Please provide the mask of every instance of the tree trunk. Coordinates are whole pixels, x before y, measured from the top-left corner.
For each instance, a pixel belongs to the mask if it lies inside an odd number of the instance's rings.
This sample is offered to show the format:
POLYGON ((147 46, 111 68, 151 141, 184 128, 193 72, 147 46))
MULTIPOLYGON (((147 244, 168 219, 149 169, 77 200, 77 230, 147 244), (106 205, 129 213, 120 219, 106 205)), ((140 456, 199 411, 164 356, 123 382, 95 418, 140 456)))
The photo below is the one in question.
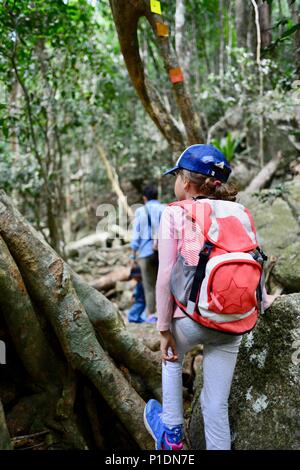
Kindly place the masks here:
POLYGON ((261 34, 261 48, 265 48, 269 46, 272 40, 272 29, 271 20, 271 6, 269 2, 260 0, 258 3, 259 7, 259 19, 261 34))
POLYGON ((163 101, 156 89, 150 82, 146 76, 139 52, 139 46, 137 34, 138 22, 141 17, 146 17, 152 28, 156 36, 159 49, 166 70, 168 74, 174 69, 178 70, 180 65, 177 58, 176 54, 172 48, 169 36, 162 37, 157 35, 157 23, 162 23, 163 19, 160 15, 154 14, 150 11, 150 4, 148 0, 136 0, 132 3, 125 0, 110 0, 111 7, 120 43, 121 49, 130 77, 146 111, 169 143, 175 152, 181 150, 183 145, 204 142, 199 117, 193 108, 192 102, 188 94, 184 81, 180 78, 172 83, 173 92, 176 100, 178 110, 186 132, 184 134, 177 125, 176 121, 163 104, 163 101))
POLYGON ((245 0, 236 0, 236 22, 237 42, 237 46, 240 47, 246 48, 247 46, 247 40, 248 28, 247 28, 249 16, 249 6, 245 0))
POLYGON ((221 83, 223 83, 224 72, 224 68, 225 48, 224 27, 224 7, 223 0, 219 0, 219 4, 220 30, 220 39, 219 60, 219 75, 221 79, 221 83))
MULTIPOLYGON (((185 6, 183 0, 176 0, 175 26, 175 46, 177 57, 178 55, 179 64, 186 69, 185 65, 186 63, 186 57, 184 45, 184 37, 185 15, 185 6)), ((186 72, 187 74, 187 69, 186 72)))
MULTIPOLYGON (((296 69, 299 74, 300 70, 300 30, 297 30, 294 34, 294 39, 295 59, 295 63, 296 69)), ((298 24, 300 20, 299 11, 297 7, 297 2, 291 3, 289 2, 292 19, 294 24, 298 24)))
POLYGON ((5 416, 1 400, 0 401, 0 449, 3 450, 12 450, 12 446, 9 434, 7 428, 6 423, 5 416))
POLYGON ((102 294, 86 284, 78 275, 73 274, 73 283, 78 296, 83 304, 90 320, 104 342, 105 346, 110 354, 117 360, 121 358, 122 362, 132 371, 141 376, 148 387, 157 398, 161 399, 161 382, 160 363, 157 358, 157 356, 142 343, 130 335, 123 322, 117 310, 109 300, 102 294))
POLYGON ((118 176, 108 159, 105 151, 102 145, 98 144, 98 150, 101 160, 103 163, 107 173, 108 178, 112 186, 113 191, 115 192, 118 197, 119 202, 121 207, 122 207, 124 212, 130 221, 132 220, 134 216, 133 212, 131 208, 128 204, 127 199, 122 190, 119 184, 118 180, 118 176))
MULTIPOLYGON (((22 217, 13 207, 9 198, 1 191, 0 200, 0 238, 0 290, 1 308, 16 349, 32 381, 39 389, 31 409, 38 409, 40 425, 62 430, 61 419, 67 434, 74 436, 71 446, 78 448, 86 448, 86 444, 75 422, 74 407, 78 377, 85 377, 105 400, 109 408, 141 449, 151 449, 152 441, 145 431, 143 421, 144 400, 135 389, 142 390, 141 383, 158 398, 160 397, 160 366, 156 355, 141 342, 130 335, 114 306, 101 294, 83 282, 29 224, 22 217), (118 362, 128 367, 127 376, 119 369, 109 354, 118 362), (127 381, 132 372, 132 380, 127 381), (42 417, 42 409, 46 411, 42 417)), ((34 398, 26 397, 22 407, 28 409, 34 398)), ((92 405, 89 401, 88 410, 89 417, 92 405)), ((95 421, 91 427, 97 428, 95 421)))

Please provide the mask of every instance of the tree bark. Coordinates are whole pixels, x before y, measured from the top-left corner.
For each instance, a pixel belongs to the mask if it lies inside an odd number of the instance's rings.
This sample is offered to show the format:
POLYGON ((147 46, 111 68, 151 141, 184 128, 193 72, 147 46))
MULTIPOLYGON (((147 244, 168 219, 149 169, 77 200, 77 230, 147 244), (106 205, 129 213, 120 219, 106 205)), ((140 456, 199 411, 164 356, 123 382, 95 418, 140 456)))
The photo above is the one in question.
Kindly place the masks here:
MULTIPOLYGON (((180 64, 183 66, 186 64, 185 50, 184 45, 184 37, 185 15, 185 7, 184 0, 176 0, 175 26, 175 47, 177 56, 180 64)), ((184 72, 187 73, 187 71, 184 72)))
POLYGON ((236 0, 236 24, 237 42, 237 46, 240 47, 246 48, 247 46, 248 23, 249 15, 249 6, 248 6, 246 1, 244 0, 236 0))
POLYGON ((168 142, 174 149, 181 148, 184 144, 184 139, 180 130, 173 119, 168 113, 158 93, 154 87, 146 77, 140 55, 137 33, 138 22, 140 17, 143 16, 143 10, 132 5, 128 2, 124 0, 110 0, 111 7, 120 43, 121 49, 128 71, 129 75, 143 105, 146 111, 168 142))
POLYGON ((269 46, 272 40, 272 36, 271 13, 271 7, 270 3, 266 1, 261 0, 258 2, 259 8, 259 20, 261 35, 261 48, 265 48, 269 46))
POLYGON ((118 177, 116 172, 113 168, 107 157, 106 153, 102 145, 98 144, 98 149, 100 157, 103 163, 107 173, 108 178, 111 183, 113 191, 115 192, 123 208, 124 212, 129 219, 132 220, 134 216, 133 212, 131 208, 128 204, 127 199, 122 190, 120 186, 118 181, 118 177))
POLYGON ((59 385, 60 381, 58 377, 64 376, 66 372, 62 364, 52 350, 44 333, 29 296, 21 275, 2 237, 0 237, 0 300, 2 313, 18 354, 21 359, 26 370, 36 383, 43 387, 54 387, 59 385))
POLYGON ((219 0, 219 4, 220 32, 220 39, 219 60, 219 75, 221 79, 221 83, 223 83, 224 72, 224 68, 225 48, 224 27, 224 7, 223 0, 219 0))
MULTIPOLYGON (((185 128, 185 134, 183 134, 177 125, 175 120, 162 104, 162 100, 154 87, 146 77, 144 69, 139 52, 139 45, 137 35, 138 22, 142 15, 146 17, 156 36, 156 22, 162 22, 161 16, 154 14, 150 11, 150 3, 146 0, 137 0, 130 2, 123 0, 110 0, 111 7, 119 38, 122 53, 131 79, 136 89, 145 109, 174 150, 181 150, 183 145, 203 142, 202 130, 201 130, 199 117, 193 109, 192 102, 187 92, 184 81, 180 81, 172 84, 173 90, 180 115, 185 128)), ((159 48, 167 73, 172 69, 180 67, 175 53, 172 49, 169 37, 157 37, 157 41, 159 48)))
MULTIPOLYGON (((65 435, 65 440, 76 448, 86 449, 86 444, 76 424, 74 415, 73 406, 75 398, 75 387, 74 378, 68 367, 53 350, 44 331, 47 326, 42 324, 35 311, 18 268, 1 236, 0 239, 0 293, 1 311, 3 315, 15 348, 29 376, 32 380, 32 384, 35 394, 32 399, 32 420, 33 426, 40 426, 39 430, 43 430, 45 426, 52 427, 65 435)), ((31 397, 27 397, 26 402, 30 401, 31 397)))
MULTIPOLYGON (((297 30, 294 34, 294 39, 295 59, 295 63, 296 69, 299 74, 300 70, 300 30, 297 30)), ((291 3, 289 2, 290 9, 292 17, 292 19, 294 24, 298 24, 300 21, 299 11, 297 8, 297 2, 291 3)))
POLYGON ((9 433, 7 429, 6 421, 4 412, 1 400, 0 401, 0 450, 12 450, 12 444, 10 438, 9 433))
MULTIPOLYGON (((96 337, 95 331, 83 306, 79 300, 72 283, 72 275, 69 268, 36 232, 33 228, 28 225, 17 210, 13 208, 9 199, 2 191, 0 197, 0 232, 17 264, 31 297, 50 323, 58 339, 64 355, 73 370, 80 372, 92 382, 96 388, 139 446, 144 449, 150 449, 152 445, 151 440, 144 429, 143 418, 144 402, 140 396, 132 387, 104 350, 96 337), (41 278, 43 282, 36 281, 41 278)), ((150 350, 148 356, 148 366, 143 360, 142 354, 147 353, 147 348, 142 346, 140 342, 132 339, 128 333, 123 334, 119 325, 119 334, 122 338, 119 345, 111 341, 110 350, 115 351, 115 355, 121 351, 127 352, 127 357, 135 368, 140 371, 145 368, 146 372, 155 372, 157 364, 152 360, 150 350)), ((111 336, 103 327, 100 332, 108 342, 115 338, 119 320, 115 311, 115 316, 105 312, 103 323, 109 324, 112 330, 111 336)), ((93 312, 91 308, 95 323, 101 324, 100 311, 93 312)), ((85 302, 91 301, 91 297, 85 296, 85 302)), ((93 290, 97 295, 96 305, 100 294, 93 290)), ((149 378, 149 383, 153 381, 153 377, 149 378)))
POLYGON ((72 279, 77 294, 85 308, 90 320, 104 342, 106 348, 110 355, 116 359, 122 358, 123 363, 132 371, 141 376, 148 387, 157 398, 161 399, 161 380, 160 361, 154 353, 147 348, 144 344, 133 337, 125 327, 123 322, 117 310, 111 302, 103 295, 88 285, 77 275, 73 274, 72 279))

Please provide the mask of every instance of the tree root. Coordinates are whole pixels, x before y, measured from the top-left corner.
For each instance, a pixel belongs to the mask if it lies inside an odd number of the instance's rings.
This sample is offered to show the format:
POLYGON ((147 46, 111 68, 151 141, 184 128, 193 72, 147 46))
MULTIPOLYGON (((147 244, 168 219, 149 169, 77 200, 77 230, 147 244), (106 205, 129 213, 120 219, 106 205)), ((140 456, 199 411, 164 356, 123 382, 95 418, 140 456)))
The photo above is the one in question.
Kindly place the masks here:
MULTIPOLYGON (((95 387, 141 449, 152 449, 152 441, 145 431, 143 423, 143 411, 145 403, 123 374, 101 346, 102 338, 107 351, 119 362, 125 363, 133 372, 147 374, 147 385, 159 395, 158 385, 159 377, 156 360, 149 349, 129 335, 121 321, 118 314, 101 294, 88 286, 84 289, 78 279, 74 281, 81 293, 84 305, 80 301, 73 286, 72 278, 75 279, 68 266, 28 223, 12 205, 5 193, 0 192, 0 235, 4 238, 1 242, 1 281, 7 295, 5 311, 5 319, 8 323, 17 350, 27 371, 35 382, 45 390, 49 401, 46 408, 52 412, 42 421, 52 428, 74 436, 80 436, 73 411, 76 389, 76 370, 87 378, 95 387), (34 309, 37 309, 48 327, 58 340, 56 347, 48 344, 34 309), (86 310, 88 310, 97 332, 101 336, 100 343, 86 310), (18 336, 27 320, 30 325, 24 327, 24 334, 21 341, 18 336), (21 305, 25 306, 25 315, 22 319, 21 305), (17 298, 16 307, 12 305, 13 297, 17 298), (57 382, 60 387, 59 399, 57 392, 57 382), (92 309, 93 304, 98 310, 92 309)), ((79 437, 79 442, 72 442, 76 448, 87 448, 84 439, 79 437)))

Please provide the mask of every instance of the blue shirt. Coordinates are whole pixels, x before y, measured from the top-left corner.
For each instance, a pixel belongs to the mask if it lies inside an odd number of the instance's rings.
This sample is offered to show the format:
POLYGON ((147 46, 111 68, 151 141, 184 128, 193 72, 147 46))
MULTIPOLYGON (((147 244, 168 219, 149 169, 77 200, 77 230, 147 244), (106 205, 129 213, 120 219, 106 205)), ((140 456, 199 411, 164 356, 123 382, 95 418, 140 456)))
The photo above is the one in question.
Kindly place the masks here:
POLYGON ((153 235, 158 232, 160 220, 161 215, 166 205, 161 204, 158 200, 149 200, 144 206, 137 209, 135 213, 135 217, 133 225, 133 232, 131 244, 130 244, 133 251, 138 251, 138 258, 143 258, 149 256, 153 254, 151 231, 153 235), (151 219, 151 230, 148 222, 148 215, 145 209, 145 205, 146 207, 151 219))

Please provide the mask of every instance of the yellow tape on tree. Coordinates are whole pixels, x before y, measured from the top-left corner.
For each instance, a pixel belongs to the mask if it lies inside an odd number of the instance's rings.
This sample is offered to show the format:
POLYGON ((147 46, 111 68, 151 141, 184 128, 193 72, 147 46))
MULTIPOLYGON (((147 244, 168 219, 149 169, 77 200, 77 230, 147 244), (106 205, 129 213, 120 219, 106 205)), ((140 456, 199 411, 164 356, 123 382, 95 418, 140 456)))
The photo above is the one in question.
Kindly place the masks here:
POLYGON ((150 6, 151 12, 161 15, 161 6, 160 1, 156 0, 150 0, 150 6))

